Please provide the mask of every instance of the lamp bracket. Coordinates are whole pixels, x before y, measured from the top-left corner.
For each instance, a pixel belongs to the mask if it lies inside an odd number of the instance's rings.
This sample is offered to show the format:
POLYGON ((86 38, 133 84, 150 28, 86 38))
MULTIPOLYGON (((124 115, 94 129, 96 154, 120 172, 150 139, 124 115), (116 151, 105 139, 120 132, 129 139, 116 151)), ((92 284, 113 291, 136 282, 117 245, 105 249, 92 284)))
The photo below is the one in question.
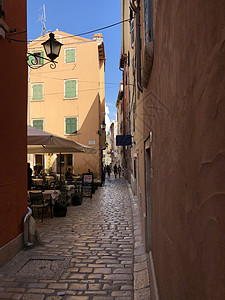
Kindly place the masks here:
POLYGON ((28 60, 31 55, 34 58, 31 60, 31 64, 27 63, 30 68, 34 69, 38 69, 43 66, 50 63, 50 67, 53 69, 57 68, 56 67, 56 63, 58 63, 58 62, 51 60, 36 54, 30 53, 28 53, 28 60), (37 58, 40 58, 46 61, 48 61, 41 65, 37 63, 39 62, 38 61, 37 58))

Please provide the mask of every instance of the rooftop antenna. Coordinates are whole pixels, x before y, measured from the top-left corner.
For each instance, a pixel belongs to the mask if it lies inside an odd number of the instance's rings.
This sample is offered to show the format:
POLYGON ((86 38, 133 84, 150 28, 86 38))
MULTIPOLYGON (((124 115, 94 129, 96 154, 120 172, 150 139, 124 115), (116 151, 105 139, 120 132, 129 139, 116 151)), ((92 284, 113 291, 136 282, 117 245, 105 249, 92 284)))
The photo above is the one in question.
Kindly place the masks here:
POLYGON ((42 14, 40 19, 37 20, 40 21, 42 22, 42 35, 43 35, 47 32, 45 23, 46 21, 45 6, 45 4, 43 4, 43 7, 39 10, 42 10, 42 14))

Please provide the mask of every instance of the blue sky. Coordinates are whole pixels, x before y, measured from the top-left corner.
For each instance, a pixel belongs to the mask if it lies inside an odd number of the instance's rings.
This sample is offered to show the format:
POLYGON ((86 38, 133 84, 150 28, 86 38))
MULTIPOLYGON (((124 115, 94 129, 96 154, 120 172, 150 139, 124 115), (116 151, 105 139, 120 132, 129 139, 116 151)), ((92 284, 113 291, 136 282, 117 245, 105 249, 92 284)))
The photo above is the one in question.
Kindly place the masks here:
MULTIPOLYGON (((67 0, 63 1, 55 0, 28 0, 27 5, 28 39, 34 39, 42 34, 42 25, 40 20, 42 13, 42 7, 45 3, 46 17, 46 29, 52 31, 56 29, 75 35, 107 26, 121 21, 121 0, 100 0, 96 1, 92 0, 67 0)), ((121 46, 121 26, 120 24, 104 30, 97 30, 96 33, 103 33, 103 38, 105 46, 106 61, 105 78, 105 88, 106 104, 109 109, 109 113, 108 115, 111 121, 116 119, 116 109, 115 105, 119 89, 119 83, 122 78, 122 74, 119 68, 119 62, 121 46)), ((93 33, 81 36, 85 38, 92 39, 93 33)))

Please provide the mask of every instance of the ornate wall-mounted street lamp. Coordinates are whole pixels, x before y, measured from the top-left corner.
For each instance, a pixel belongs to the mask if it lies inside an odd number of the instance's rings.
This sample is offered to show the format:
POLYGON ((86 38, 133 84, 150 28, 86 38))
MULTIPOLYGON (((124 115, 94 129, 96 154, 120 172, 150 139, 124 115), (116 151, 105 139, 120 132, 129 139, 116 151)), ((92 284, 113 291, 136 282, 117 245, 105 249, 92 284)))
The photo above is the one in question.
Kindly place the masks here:
POLYGON ((100 126, 102 130, 105 130, 106 126, 105 122, 103 120, 100 126))
MULTIPOLYGON (((104 121, 102 121, 100 125, 101 130, 104 131, 106 127, 106 125, 104 121)), ((96 133, 99 135, 101 135, 101 131, 99 129, 96 133)))
POLYGON ((49 35, 49 39, 41 44, 43 45, 47 58, 42 57, 39 53, 28 53, 28 62, 29 67, 36 69, 41 67, 49 63, 51 68, 54 69, 56 68, 56 63, 58 63, 54 61, 59 55, 62 44, 55 39, 54 37, 54 33, 50 33, 49 35), (48 62, 45 63, 41 63, 40 65, 40 60, 44 60, 48 62), (29 59, 31 56, 32 58, 33 59, 29 59))

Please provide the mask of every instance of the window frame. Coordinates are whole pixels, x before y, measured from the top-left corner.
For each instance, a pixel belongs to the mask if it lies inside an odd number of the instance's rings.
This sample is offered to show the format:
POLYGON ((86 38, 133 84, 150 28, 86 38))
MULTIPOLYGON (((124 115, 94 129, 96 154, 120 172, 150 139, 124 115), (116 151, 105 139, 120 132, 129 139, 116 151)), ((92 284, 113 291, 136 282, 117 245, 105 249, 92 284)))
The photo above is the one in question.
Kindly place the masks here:
POLYGON ((64 135, 69 136, 69 135, 73 135, 77 134, 79 127, 78 116, 66 116, 68 117, 64 117, 64 135), (76 119, 77 124, 76 122, 77 127, 76 130, 77 128, 76 132, 72 133, 66 133, 66 120, 68 119, 76 119))
POLYGON ((76 47, 70 47, 72 48, 68 48, 64 49, 64 63, 68 64, 71 63, 76 63, 76 47), (75 52, 75 54, 74 61, 71 62, 67 62, 66 59, 66 51, 69 50, 74 50, 75 52))
POLYGON ((35 101, 33 102, 40 101, 44 101, 44 83, 32 83, 31 86, 32 95, 31 96, 31 101, 35 101), (33 99, 34 94, 33 90, 33 86, 35 86, 36 85, 41 85, 42 87, 42 99, 38 99, 38 100, 33 99))
POLYGON ((64 82, 64 100, 69 100, 78 99, 78 79, 74 79, 76 78, 72 79, 65 79, 64 82), (75 97, 73 97, 67 98, 66 95, 66 82, 69 81, 75 81, 76 83, 76 93, 75 97))
MULTIPOLYGON (((32 125, 34 128, 33 123, 35 121, 42 121, 43 129, 40 130, 44 130, 44 118, 37 118, 30 120, 32 121, 32 125)), ((38 129, 40 128, 34 127, 38 129)))

